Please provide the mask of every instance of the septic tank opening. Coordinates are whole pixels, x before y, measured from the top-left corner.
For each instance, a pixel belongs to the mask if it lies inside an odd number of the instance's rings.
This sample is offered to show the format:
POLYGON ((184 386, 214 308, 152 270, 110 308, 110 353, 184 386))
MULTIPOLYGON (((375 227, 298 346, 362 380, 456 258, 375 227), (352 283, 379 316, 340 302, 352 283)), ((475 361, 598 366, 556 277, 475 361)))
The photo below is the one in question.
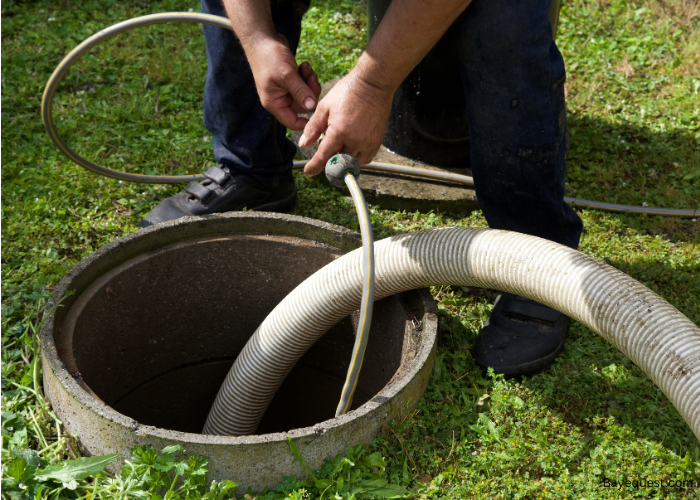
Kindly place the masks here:
MULTIPOLYGON (((56 336, 58 352, 68 371, 86 389, 119 412, 143 424, 166 429, 195 433, 200 432, 220 386, 239 352, 271 310, 304 279, 343 253, 324 245, 292 237, 253 235, 237 235, 223 238, 207 238, 175 244, 138 256, 102 276, 80 295, 68 312, 60 334, 56 336)), ((351 356, 356 323, 348 316, 325 334, 302 358, 283 383, 260 424, 258 433, 282 432, 309 426, 333 418, 351 356)), ((414 314, 409 304, 398 295, 376 302, 369 343, 353 404, 356 409, 383 389, 401 366, 402 356, 414 356, 415 343, 405 340, 414 314)))

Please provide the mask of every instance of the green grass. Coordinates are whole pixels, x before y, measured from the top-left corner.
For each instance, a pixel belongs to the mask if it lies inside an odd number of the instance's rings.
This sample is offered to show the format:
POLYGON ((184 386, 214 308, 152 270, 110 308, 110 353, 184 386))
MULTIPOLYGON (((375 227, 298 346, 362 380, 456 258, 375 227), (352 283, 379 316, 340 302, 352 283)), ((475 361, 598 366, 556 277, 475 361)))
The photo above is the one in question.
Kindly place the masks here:
MULTIPOLYGON (((342 458, 327 463, 319 484, 288 481, 271 497, 310 497, 339 488, 345 499, 353 487, 378 477, 411 491, 417 498, 697 498, 696 489, 654 487, 653 480, 700 479, 700 445, 675 409, 641 371, 593 332, 574 322, 565 349, 549 371, 518 381, 486 376, 477 369, 470 354, 477 332, 490 311, 493 292, 461 287, 435 287, 432 292, 439 304, 440 331, 437 363, 426 394, 413 414, 406 415, 383 433, 353 466, 342 458), (653 481, 650 488, 605 488, 600 478, 653 481)), ((139 220, 161 199, 182 187, 129 184, 93 175, 65 159, 48 139, 38 113, 44 84, 61 58, 88 35, 115 22, 151 12, 198 10, 198 4, 172 0, 149 3, 100 1, 54 3, 39 1, 2 3, 2 328, 3 496, 10 496, 12 463, 54 464, 78 457, 75 441, 65 433, 41 395, 41 369, 36 339, 42 308, 54 285, 82 258, 109 241, 135 230, 139 220)), ((689 0, 642 0, 638 2, 584 0, 565 2, 557 38, 568 67, 567 95, 572 141, 566 190, 569 196, 636 205, 699 208, 700 192, 700 7, 689 0)), ((206 66, 201 28, 193 25, 147 27, 121 36, 95 49, 73 68, 56 95, 54 117, 62 135, 79 153, 107 167, 141 173, 181 174, 201 171, 212 162, 210 135, 201 124, 201 96, 206 66)), ((700 225, 690 220, 580 211, 586 227, 580 250, 625 271, 667 299, 693 321, 700 324, 700 225)), ((348 1, 315 1, 304 21, 305 37, 297 56, 310 61, 323 81, 348 72, 365 43, 365 7, 348 1), (332 19, 336 11, 353 14, 352 23, 332 19)), ((482 214, 399 213, 373 206, 372 215, 376 238, 431 227, 458 226, 486 227, 482 214)), ((340 194, 298 174, 299 198, 295 213, 358 229, 353 207, 340 194)), ((57 483, 41 495, 70 496, 57 483)), ((135 488, 128 471, 113 486, 135 488)), ((104 474, 93 481, 111 489, 104 474)), ((90 480, 80 480, 79 488, 90 488, 90 480)))
POLYGON ((698 23, 698 6, 688 2, 589 2, 568 2, 563 9, 558 38, 568 66, 567 92, 570 130, 573 140, 570 156, 569 190, 578 197, 629 204, 681 208, 698 208, 700 201, 700 75, 698 23))

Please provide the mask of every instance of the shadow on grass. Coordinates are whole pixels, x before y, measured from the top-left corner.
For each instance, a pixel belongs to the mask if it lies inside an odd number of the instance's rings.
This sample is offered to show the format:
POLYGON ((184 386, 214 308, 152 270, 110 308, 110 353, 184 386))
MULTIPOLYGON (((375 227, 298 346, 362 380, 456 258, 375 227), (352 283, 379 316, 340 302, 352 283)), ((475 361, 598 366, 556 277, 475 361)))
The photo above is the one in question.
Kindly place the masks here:
MULTIPOLYGON (((695 459, 700 457, 698 442, 689 426, 666 397, 643 372, 613 346, 591 330, 576 322, 572 322, 564 349, 554 363, 546 370, 525 378, 514 378, 529 390, 529 394, 538 399, 538 404, 548 408, 564 422, 579 429, 587 442, 579 454, 587 454, 609 436, 613 426, 625 426, 639 439, 653 441, 682 457, 687 453, 695 459)), ((472 353, 476 335, 467 331, 461 324, 458 317, 442 310, 441 348, 449 352, 464 351, 472 353)), ((471 376, 454 384, 455 394, 472 385, 471 376)), ((485 376, 475 365, 471 366, 485 376)))
MULTIPOLYGON (((593 117, 568 114, 568 125, 571 138, 567 168, 567 196, 628 205, 700 210, 700 142, 688 129, 680 128, 668 131, 655 131, 626 122, 616 123, 593 117)), ((679 219, 659 217, 652 220, 649 226, 656 226, 663 232, 687 241, 682 235, 698 239, 698 229, 686 224, 668 223, 679 219)))
MULTIPOLYGON (((579 323, 572 322, 564 349, 555 362, 546 370, 520 380, 539 401, 542 406, 546 406, 568 424, 580 429, 586 440, 585 450, 593 450, 603 439, 608 439, 613 425, 625 426, 639 439, 653 441, 682 457, 687 453, 695 460, 700 459, 700 447, 691 429, 660 389, 626 356, 596 333, 579 323)), ((696 325, 700 316, 700 294, 691 269, 680 270, 654 263, 634 264, 612 262, 615 266, 651 287, 663 297, 674 297, 684 301, 679 305, 696 325)), ((468 317, 473 311, 461 311, 461 317, 442 308, 441 313, 440 347, 450 353, 460 351, 472 353, 479 321, 468 317), (467 329, 461 322, 465 319, 472 327, 467 329)), ((495 294, 491 291, 472 289, 470 297, 489 303, 495 294)), ((471 383, 469 379, 464 379, 465 388, 471 383)), ((452 294, 461 287, 452 287, 452 294)))
MULTIPOLYGON (((525 385, 540 392, 548 406, 560 413, 565 420, 577 426, 592 428, 601 425, 603 419, 613 417, 616 423, 627 426, 641 439, 655 440, 682 457, 687 452, 700 459, 698 442, 689 426, 662 392, 634 363, 601 337, 582 325, 573 323, 564 350, 557 361, 549 370, 526 381, 525 385)), ((700 288, 696 283, 697 262, 674 267, 656 262, 631 262, 619 260, 608 263, 631 276, 682 310, 691 321, 697 324, 700 317, 700 288)), ((602 279, 581 283, 586 297, 590 296, 601 286, 608 287, 602 279)))
POLYGON ((559 414, 564 421, 583 429, 593 430, 606 428, 611 424, 610 417, 614 417, 614 424, 626 426, 640 439, 655 441, 682 457, 687 453, 694 457, 699 456, 698 442, 689 426, 666 397, 642 371, 610 344, 580 324, 572 324, 564 350, 555 364, 548 370, 524 381, 523 385, 539 394, 543 403, 559 414))
MULTIPOLYGON (((567 195, 578 198, 626 205, 698 210, 700 219, 700 141, 683 128, 662 133, 628 123, 613 123, 603 119, 569 114, 568 125, 572 136, 567 167, 567 195)), ((687 218, 600 212, 622 218, 625 225, 644 234, 659 235, 673 242, 687 242, 700 243, 700 224, 687 218)), ((468 214, 445 213, 448 217, 457 218, 468 214)))

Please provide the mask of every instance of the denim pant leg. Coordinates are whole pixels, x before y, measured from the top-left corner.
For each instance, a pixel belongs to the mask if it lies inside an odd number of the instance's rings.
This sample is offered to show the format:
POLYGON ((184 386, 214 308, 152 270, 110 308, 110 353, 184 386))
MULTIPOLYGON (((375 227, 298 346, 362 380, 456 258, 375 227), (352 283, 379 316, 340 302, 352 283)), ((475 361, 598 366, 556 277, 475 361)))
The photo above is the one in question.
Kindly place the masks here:
MULTIPOLYGON (((225 165, 234 171, 250 175, 269 188, 292 179, 292 164, 296 151, 296 146, 286 138, 286 129, 260 103, 251 69, 239 40, 232 31, 204 24, 208 68, 203 99, 204 125, 213 134, 214 155, 217 162, 225 165)), ((298 45, 301 31, 301 19, 308 8, 309 0, 271 0, 272 12, 276 30, 285 35, 294 53, 298 45)), ((201 0, 202 12, 219 16, 226 17, 221 0, 201 0)))
POLYGON ((563 59, 553 39, 548 16, 549 0, 474 0, 458 20, 457 40, 460 56, 460 67, 466 99, 466 115, 470 130, 471 163, 477 197, 490 227, 536 235, 577 249, 582 229, 580 217, 563 201, 566 166, 566 114, 564 94, 565 70, 563 59))

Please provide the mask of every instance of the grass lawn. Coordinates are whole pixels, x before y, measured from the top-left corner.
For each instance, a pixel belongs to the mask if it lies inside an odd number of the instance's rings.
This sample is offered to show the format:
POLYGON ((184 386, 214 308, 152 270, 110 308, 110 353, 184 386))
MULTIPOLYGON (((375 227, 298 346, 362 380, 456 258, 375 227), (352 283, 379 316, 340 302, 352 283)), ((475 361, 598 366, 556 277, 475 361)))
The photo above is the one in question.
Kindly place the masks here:
MULTIPOLYGON (((360 490, 370 481, 388 482, 395 487, 377 491, 378 498, 405 491, 417 498, 700 498, 697 488, 668 486, 668 480, 700 481, 700 444, 665 396, 632 362, 588 329, 574 322, 562 354, 547 371, 519 381, 482 375, 470 354, 479 328, 489 313, 494 292, 461 287, 435 287, 432 291, 441 311, 437 361, 427 392, 413 413, 386 430, 371 447, 328 462, 313 481, 286 480, 279 489, 256 498, 317 498, 371 498, 360 490), (646 482, 613 488, 602 479, 646 482)), ((64 433, 41 396, 41 368, 35 338, 43 306, 54 285, 81 259, 113 239, 136 230, 139 220, 163 198, 180 190, 181 186, 129 184, 95 175, 71 163, 50 143, 38 112, 45 83, 63 55, 97 30, 129 18, 154 12, 200 10, 197 1, 161 0, 152 2, 7 0, 2 7, 2 498, 87 498, 124 498, 122 491, 147 498, 177 471, 189 477, 177 493, 182 498, 202 498, 205 489, 198 477, 207 464, 193 459, 163 473, 180 458, 180 452, 136 450, 134 466, 115 479, 88 471, 68 479, 39 482, 37 470, 79 457, 74 441, 64 433)), ((572 137, 566 195, 602 201, 674 208, 700 208, 700 4, 695 0, 564 0, 557 40, 567 63, 568 124, 572 137)), ((201 99, 206 68, 202 30, 196 25, 160 25, 134 31, 106 42, 81 60, 61 86, 54 102, 54 117, 64 139, 81 154, 105 166, 130 172, 171 174, 200 172, 213 163, 210 135, 201 122, 201 99)), ((586 229, 579 249, 626 272, 661 295, 696 323, 700 323, 700 226, 696 221, 580 210, 586 229)), ((309 59, 323 82, 348 72, 365 44, 366 8, 350 0, 318 0, 306 15, 299 60, 309 59)), ((481 212, 457 214, 395 212, 372 207, 375 238, 432 227, 487 226, 481 212)), ((294 213, 358 229, 353 207, 337 192, 298 174, 299 198, 294 213)), ((229 498, 225 483, 204 498, 229 498)))

